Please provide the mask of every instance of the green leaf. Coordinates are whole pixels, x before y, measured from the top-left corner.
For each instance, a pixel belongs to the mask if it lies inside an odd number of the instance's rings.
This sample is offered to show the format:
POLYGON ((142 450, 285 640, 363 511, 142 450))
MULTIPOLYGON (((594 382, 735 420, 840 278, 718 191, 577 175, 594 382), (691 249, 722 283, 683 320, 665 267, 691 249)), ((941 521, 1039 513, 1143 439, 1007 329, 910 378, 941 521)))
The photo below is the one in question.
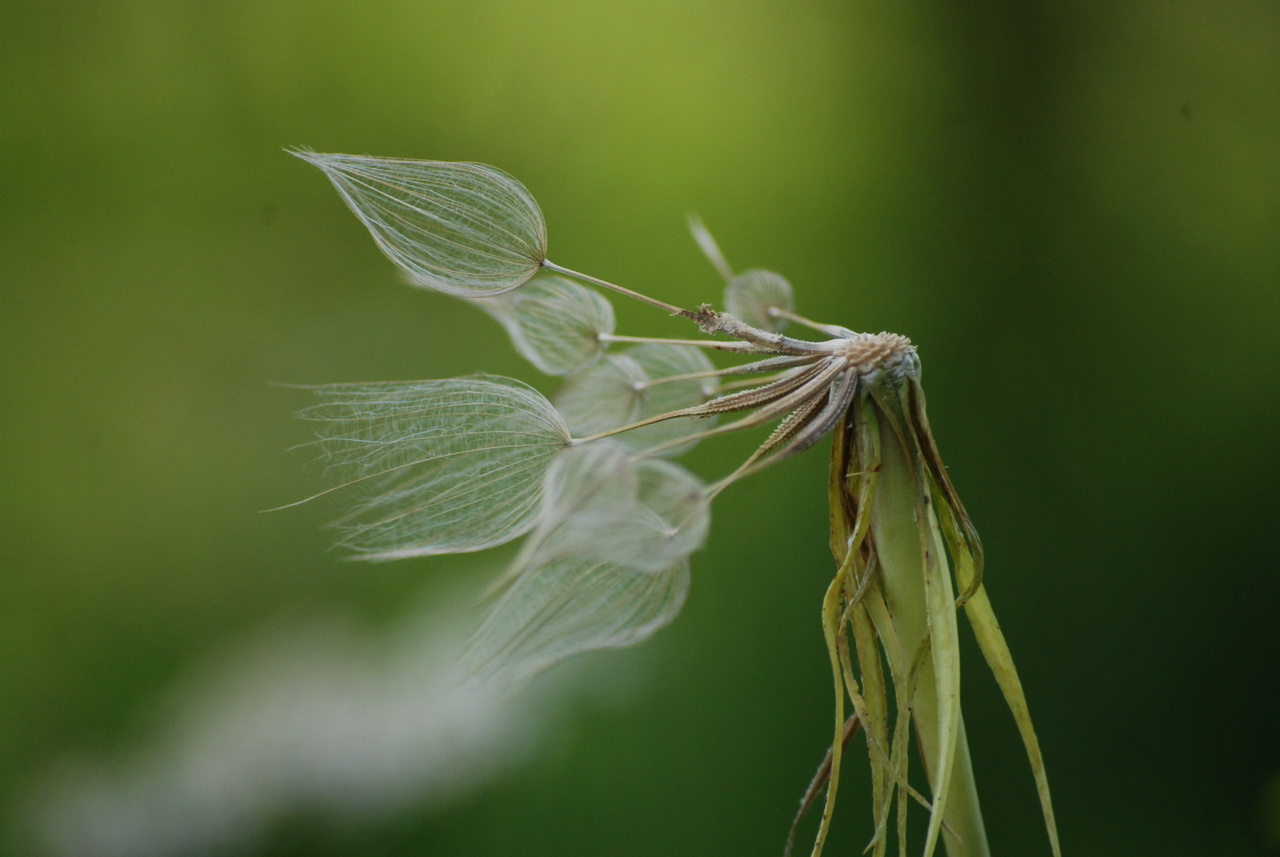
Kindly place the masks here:
POLYGON ((546 257, 546 226, 536 201, 518 181, 500 169, 480 164, 381 158, 353 155, 294 152, 297 156, 323 170, 353 212, 361 219, 385 254, 418 285, 466 298, 494 295, 516 288, 537 273, 546 257))
POLYGON ((1012 712, 1031 766, 1053 855, 1060 857, 1061 851, 1045 765, 1022 686, 1009 649, 984 588, 979 586, 964 607, 981 650, 996 679, 1007 704, 1012 712))

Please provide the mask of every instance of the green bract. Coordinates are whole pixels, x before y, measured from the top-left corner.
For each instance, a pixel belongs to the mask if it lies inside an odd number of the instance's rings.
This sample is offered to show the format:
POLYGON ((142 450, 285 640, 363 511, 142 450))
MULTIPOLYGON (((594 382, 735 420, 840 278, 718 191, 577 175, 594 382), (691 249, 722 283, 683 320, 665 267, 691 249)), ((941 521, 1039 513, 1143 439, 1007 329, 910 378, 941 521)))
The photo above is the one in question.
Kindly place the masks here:
MULTIPOLYGON (((962 604, 1017 723, 1032 767, 1054 855, 1060 854, 1046 774, 1019 680, 983 587, 981 543, 947 474, 927 419, 918 361, 869 374, 855 401, 837 425, 831 465, 831 546, 839 567, 824 603, 824 621, 836 684, 836 723, 828 804, 834 799, 844 729, 843 700, 847 693, 858 721, 868 733, 876 830, 870 850, 877 856, 886 852, 887 840, 883 835, 898 790, 898 840, 905 840, 909 731, 914 728, 929 781, 932 804, 924 854, 932 854, 940 835, 952 857, 989 854, 960 707, 960 660, 956 608, 962 604), (890 714, 888 686, 897 704, 896 717, 890 714), (889 667, 888 683, 880 664, 881 651, 889 667)), ((825 819, 819 837, 819 849, 826 831, 825 819)))

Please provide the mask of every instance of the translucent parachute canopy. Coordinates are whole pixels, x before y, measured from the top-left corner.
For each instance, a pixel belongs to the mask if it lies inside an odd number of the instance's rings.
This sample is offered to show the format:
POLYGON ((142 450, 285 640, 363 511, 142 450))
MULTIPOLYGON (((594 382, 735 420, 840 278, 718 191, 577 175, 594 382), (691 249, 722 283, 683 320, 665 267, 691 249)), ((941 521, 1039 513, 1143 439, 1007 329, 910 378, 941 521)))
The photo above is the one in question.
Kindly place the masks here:
POLYGON ((352 512, 334 523, 345 532, 342 542, 366 559, 377 560, 479 550, 507 542, 531 529, 540 513, 546 473, 554 456, 569 444, 568 431, 558 414, 542 395, 521 382, 496 376, 475 375, 458 379, 326 386, 315 390, 322 402, 301 412, 314 423, 325 462, 341 471, 346 481, 341 487, 360 496, 352 512))
MULTIPOLYGON (((646 343, 606 357, 585 370, 568 378, 553 399, 575 436, 583 437, 707 402, 715 392, 714 367, 704 353, 696 347, 663 343, 646 343)), ((694 433, 713 424, 708 417, 697 422, 691 417, 680 417, 629 431, 619 436, 620 442, 633 451, 644 451, 694 433)), ((678 455, 692 446, 692 442, 662 450, 665 455, 678 455)))
MULTIPOLYGON (((597 534, 611 528, 618 516, 632 512, 637 500, 640 482, 636 464, 615 439, 607 439, 572 448, 559 458, 548 471, 543 514, 540 527, 534 538, 536 549, 545 556, 555 551, 557 545, 573 538, 572 530, 577 527, 588 533, 597 534)), ((583 552, 578 547, 569 552, 583 552)), ((600 546, 589 546, 589 552, 600 546)))
POLYGON ((586 437, 638 421, 640 392, 649 380, 642 367, 631 357, 624 353, 611 353, 581 372, 569 377, 552 398, 557 408, 575 437, 586 437))
POLYGON ((643 569, 648 565, 660 566, 664 558, 683 558, 702 547, 706 540, 710 526, 710 506, 709 495, 703 482, 684 468, 668 460, 656 459, 640 459, 636 464, 639 480, 634 513, 620 523, 619 529, 626 528, 634 534, 629 538, 620 538, 609 550, 626 550, 629 541, 633 557, 627 561, 634 567, 643 569))
MULTIPOLYGON (((702 404, 716 394, 716 379, 708 374, 714 371, 714 366, 703 351, 695 347, 656 343, 636 345, 624 353, 639 365, 648 379, 645 386, 639 392, 639 419, 645 419, 702 404), (704 373, 708 377, 685 377, 704 373)), ((715 417, 682 417, 639 428, 621 435, 621 440, 629 449, 640 451, 668 443, 714 425, 715 417)), ((688 451, 697 441, 664 448, 662 455, 673 457, 688 451)))
POLYGON ((326 174, 351 209, 367 227, 383 252, 417 284, 456 296, 473 297, 499 294, 515 288, 533 276, 546 258, 547 242, 545 223, 537 203, 524 186, 504 171, 481 164, 380 158, 353 155, 294 152, 326 174))
POLYGON ((786 325, 788 320, 770 311, 781 310, 788 313, 794 310, 793 290, 785 278, 775 272, 757 269, 748 271, 735 277, 728 283, 725 293, 725 304, 727 312, 749 325, 772 332, 780 332, 786 325))
POLYGON ((644 640, 676 618, 688 589, 688 554, 704 542, 710 518, 703 484, 689 473, 668 461, 632 459, 619 445, 606 441, 573 448, 556 460, 549 477, 544 518, 507 575, 510 584, 471 641, 467 659, 470 669, 486 672, 505 670, 525 676, 584 651, 629 646, 644 640))
POLYGON ((556 460, 548 476, 546 512, 536 538, 538 554, 545 557, 567 554, 592 554, 639 571, 657 571, 690 554, 704 543, 709 525, 709 505, 704 484, 686 469, 666 460, 633 458, 617 441, 605 440, 574 448, 556 460))
POLYGON ((522 574, 497 602, 472 639, 464 666, 475 672, 491 674, 498 672, 525 678, 577 654, 601 649, 629 647, 645 640, 674 620, 683 606, 689 588, 689 565, 684 559, 659 572, 642 574, 607 560, 585 556, 569 556, 532 567, 522 574))
POLYGON ((612 305, 598 292, 556 275, 544 275, 536 278, 521 288, 492 297, 474 300, 475 304, 495 317, 506 329, 516 350, 543 372, 553 375, 564 375, 576 371, 598 359, 605 347, 600 336, 614 333, 615 321, 612 305))

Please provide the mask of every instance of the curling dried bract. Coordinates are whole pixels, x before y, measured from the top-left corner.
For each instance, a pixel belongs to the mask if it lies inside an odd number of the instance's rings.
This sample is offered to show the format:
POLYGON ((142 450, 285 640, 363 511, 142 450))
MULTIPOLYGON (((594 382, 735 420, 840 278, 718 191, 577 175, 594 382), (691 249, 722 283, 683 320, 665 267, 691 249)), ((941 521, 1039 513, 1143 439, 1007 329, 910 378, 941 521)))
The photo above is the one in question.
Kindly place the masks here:
POLYGON ((546 224, 535 200, 520 182, 501 170, 483 164, 379 158, 353 155, 300 152, 294 153, 325 172, 348 205, 370 231, 384 253, 419 285, 465 298, 495 295, 516 288, 535 274, 546 257, 546 224))
POLYGON ((347 480, 342 487, 360 495, 353 511, 334 524, 345 532, 342 542, 369 560, 480 550, 509 541, 531 528, 541 508, 544 478, 554 456, 570 442, 566 426, 549 402, 529 386, 511 379, 481 375, 445 380, 326 386, 315 390, 321 402, 302 413, 315 423, 325 462, 341 471, 347 480))

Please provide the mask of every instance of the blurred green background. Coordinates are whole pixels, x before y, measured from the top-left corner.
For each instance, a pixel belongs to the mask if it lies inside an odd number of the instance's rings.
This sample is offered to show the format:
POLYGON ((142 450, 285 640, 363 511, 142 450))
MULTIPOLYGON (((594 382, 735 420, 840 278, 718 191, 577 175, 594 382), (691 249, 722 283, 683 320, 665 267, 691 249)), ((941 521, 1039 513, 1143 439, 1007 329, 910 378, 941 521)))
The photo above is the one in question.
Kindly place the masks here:
MULTIPOLYGON (((987 548, 989 589, 1020 667, 1046 755, 1066 854, 1266 854, 1280 849, 1276 479, 1280 457, 1280 6, 1271 1, 1148 0, 1123 4, 782 2, 397 2, 55 3, 20 0, 0 12, 0 815, 8 853, 30 853, 25 807, 51 764, 130 754, 152 741, 156 703, 202 659, 284 615, 340 609, 374 628, 395 626, 432 590, 490 574, 502 556, 363 565, 343 562, 322 526, 336 510, 321 503, 260 515, 324 486, 298 445, 309 433, 292 415, 306 395, 269 384, 444 377, 485 369, 554 387, 516 357, 496 324, 465 304, 404 286, 320 173, 283 153, 283 147, 494 163, 522 179, 547 213, 552 260, 687 306, 719 299, 719 281, 686 235, 685 214, 698 211, 735 266, 778 269, 796 285, 800 312, 827 322, 910 335, 922 353, 934 431, 987 548)), ((738 486, 717 502, 711 542, 694 560, 694 588, 681 619, 640 650, 596 657, 625 690, 573 709, 534 755, 498 780, 429 809, 341 823, 298 807, 240 850, 269 855, 775 854, 829 736, 830 684, 817 614, 832 567, 825 536, 825 455, 817 450, 738 486)), ((1031 780, 1012 721, 978 658, 968 658, 964 706, 992 842, 998 854, 1048 854, 1031 780)), ((847 770, 831 854, 860 854, 871 825, 860 750, 847 770)), ((684 328, 644 307, 619 306, 621 333, 682 335, 684 328)), ((704 445, 690 464, 708 477, 727 471, 749 447, 746 440, 704 445)))

